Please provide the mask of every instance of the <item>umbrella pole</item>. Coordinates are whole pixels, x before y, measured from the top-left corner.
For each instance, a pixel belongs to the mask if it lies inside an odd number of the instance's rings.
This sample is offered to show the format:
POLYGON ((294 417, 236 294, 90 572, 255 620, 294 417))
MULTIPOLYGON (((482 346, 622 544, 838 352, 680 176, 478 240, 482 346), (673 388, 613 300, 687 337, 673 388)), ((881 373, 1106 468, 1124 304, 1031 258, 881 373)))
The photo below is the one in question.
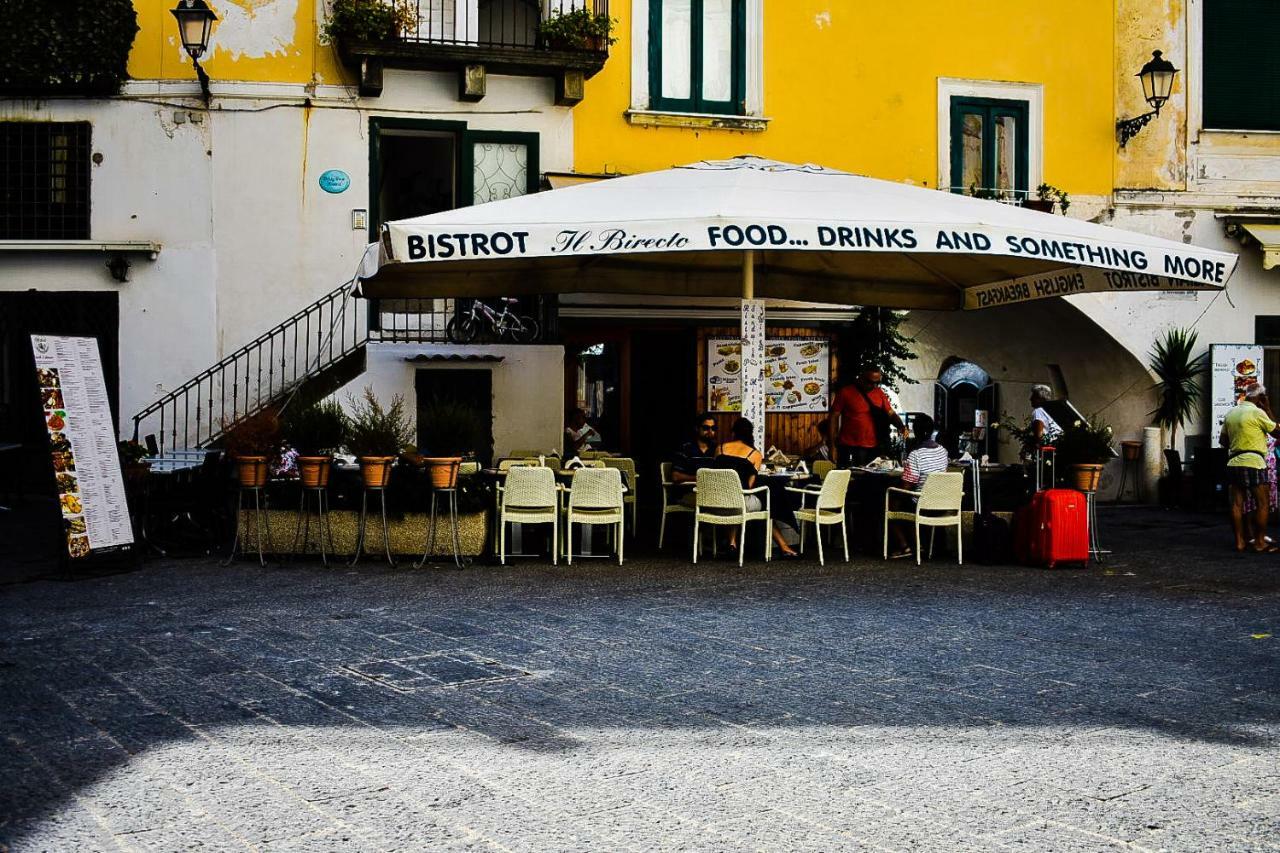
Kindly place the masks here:
POLYGON ((741 302, 741 323, 740 327, 742 351, 741 366, 742 416, 753 423, 755 444, 763 453, 765 432, 765 394, 763 373, 765 342, 765 302, 754 298, 754 251, 746 251, 743 255, 743 296, 741 302))

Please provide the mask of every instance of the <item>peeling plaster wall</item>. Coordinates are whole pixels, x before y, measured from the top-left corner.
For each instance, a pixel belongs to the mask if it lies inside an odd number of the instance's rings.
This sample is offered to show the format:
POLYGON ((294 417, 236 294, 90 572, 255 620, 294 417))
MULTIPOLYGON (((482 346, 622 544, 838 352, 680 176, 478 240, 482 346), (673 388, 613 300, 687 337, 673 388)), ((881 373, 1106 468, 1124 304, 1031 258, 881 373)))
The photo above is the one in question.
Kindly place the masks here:
MULTIPOLYGON (((156 93, 147 100, 52 100, 37 104, 0 100, 0 120, 90 121, 93 147, 104 159, 92 172, 91 237, 96 240, 151 240, 164 246, 155 262, 133 254, 129 283, 112 281, 98 253, 35 254, 0 253, 0 289, 109 290, 121 294, 121 430, 130 429, 134 413, 349 279, 364 250, 369 235, 351 228, 351 210, 369 207, 369 117, 386 115, 465 121, 471 129, 536 132, 540 139, 540 171, 566 171, 572 166, 573 112, 554 105, 550 79, 489 76, 487 97, 476 105, 456 101, 456 77, 442 73, 387 71, 385 93, 378 99, 345 98, 341 89, 318 92, 310 108, 301 103, 301 90, 286 98, 257 97, 253 86, 233 86, 234 96, 216 98, 211 112, 183 105, 194 103, 156 93), (351 187, 342 194, 326 194, 317 186, 320 173, 339 168, 350 175, 351 187)), ((554 395, 556 417, 560 418, 561 397, 554 395)))

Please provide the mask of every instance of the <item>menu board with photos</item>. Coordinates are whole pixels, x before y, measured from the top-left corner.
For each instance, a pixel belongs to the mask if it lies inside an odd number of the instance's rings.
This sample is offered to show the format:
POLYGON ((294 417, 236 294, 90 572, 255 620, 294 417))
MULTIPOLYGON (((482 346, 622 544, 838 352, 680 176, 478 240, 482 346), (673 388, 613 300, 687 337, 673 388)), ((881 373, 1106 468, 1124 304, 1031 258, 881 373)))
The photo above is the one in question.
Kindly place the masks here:
MULTIPOLYGON (((828 341, 798 338, 783 338, 766 340, 763 373, 766 412, 811 413, 828 411, 830 399, 830 354, 828 341)), ((741 376, 742 364, 740 339, 732 338, 708 338, 707 343, 707 393, 708 409, 713 412, 740 412, 742 407, 741 376)))
POLYGON ((1251 384, 1261 382, 1264 358, 1264 347, 1250 344, 1212 344, 1210 349, 1211 377, 1211 409, 1212 413, 1211 440, 1216 442, 1226 415, 1243 396, 1244 389, 1251 384))
POLYGON ((131 545, 133 537, 116 443, 115 428, 96 338, 32 335, 32 341, 43 413, 47 430, 68 551, 71 558, 83 558, 94 552, 131 545))

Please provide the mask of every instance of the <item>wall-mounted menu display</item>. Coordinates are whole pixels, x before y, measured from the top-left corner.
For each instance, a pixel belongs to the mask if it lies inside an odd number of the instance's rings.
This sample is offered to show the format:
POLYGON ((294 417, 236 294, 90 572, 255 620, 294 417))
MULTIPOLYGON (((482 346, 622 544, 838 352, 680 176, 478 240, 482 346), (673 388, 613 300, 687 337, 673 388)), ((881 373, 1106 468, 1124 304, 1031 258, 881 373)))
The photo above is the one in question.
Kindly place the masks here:
POLYGON ((116 444, 115 430, 96 338, 32 335, 32 341, 43 413, 47 430, 68 551, 71 558, 83 558, 94 552, 131 545, 133 536, 116 444))
MULTIPOLYGON (((828 411, 830 399, 830 353, 828 341, 796 338, 766 340, 763 373, 766 412, 808 413, 828 411)), ((715 412, 741 412, 741 341, 731 338, 708 338, 707 343, 707 398, 709 410, 715 412)))

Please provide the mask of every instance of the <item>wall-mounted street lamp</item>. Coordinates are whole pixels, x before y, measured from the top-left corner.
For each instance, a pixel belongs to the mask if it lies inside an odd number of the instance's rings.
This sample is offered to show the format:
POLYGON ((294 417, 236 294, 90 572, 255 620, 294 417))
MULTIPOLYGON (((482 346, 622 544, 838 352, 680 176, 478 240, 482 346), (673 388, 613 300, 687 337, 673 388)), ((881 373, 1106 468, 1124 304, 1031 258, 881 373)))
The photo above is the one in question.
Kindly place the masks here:
POLYGON ((1117 131, 1120 147, 1124 148, 1129 140, 1133 138, 1151 119, 1159 115, 1160 110, 1170 96, 1175 76, 1178 70, 1171 62, 1162 58, 1162 50, 1153 51, 1152 59, 1145 64, 1137 75, 1141 81, 1146 102, 1152 107, 1152 111, 1133 118, 1118 120, 1117 131))
POLYGON ((206 105, 210 100, 209 77, 200 65, 198 60, 205 52, 208 46, 212 23, 218 18, 204 0, 179 0, 177 7, 171 10, 178 23, 183 46, 192 59, 206 105))

